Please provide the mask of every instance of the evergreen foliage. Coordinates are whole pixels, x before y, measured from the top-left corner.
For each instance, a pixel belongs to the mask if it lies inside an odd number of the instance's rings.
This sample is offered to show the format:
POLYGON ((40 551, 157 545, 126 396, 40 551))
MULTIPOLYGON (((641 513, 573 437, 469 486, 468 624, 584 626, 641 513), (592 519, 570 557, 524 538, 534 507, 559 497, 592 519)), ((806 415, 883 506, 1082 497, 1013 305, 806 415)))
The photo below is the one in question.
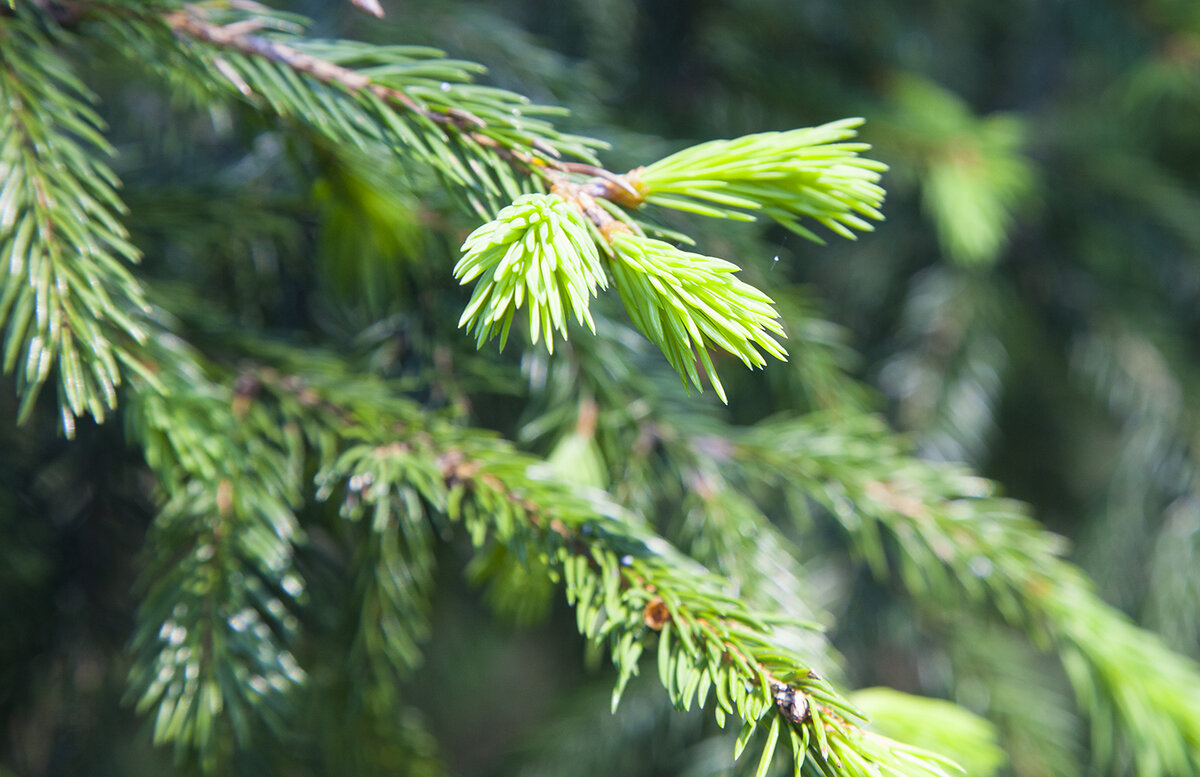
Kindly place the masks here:
MULTIPOLYGON (((435 774, 463 767, 453 742, 522 717, 474 674, 495 626, 482 626, 453 651, 438 633, 459 603, 452 580, 464 569, 494 611, 554 646, 578 637, 602 682, 614 716, 639 715, 672 746, 612 734, 603 701, 577 719, 555 710, 554 743, 531 741, 513 772, 586 772, 585 739, 600 773, 634 749, 630 773, 726 768, 835 777, 934 777, 970 773, 1192 775, 1200 772, 1200 669, 1186 654, 1200 617, 1172 617, 1172 603, 1196 606, 1196 470, 1186 334, 1134 326, 1133 303, 1072 311, 1071 359, 1058 366, 1122 421, 1115 497, 1153 494, 1171 516, 1147 554, 1160 561, 1140 595, 1168 643, 1110 604, 1027 507, 950 457, 981 465, 1008 360, 1038 315, 1000 273, 1022 216, 1051 185, 1023 150, 1031 134, 1019 116, 976 117, 966 102, 916 76, 897 77, 858 114, 879 115, 879 151, 895 164, 902 220, 917 189, 938 264, 900 295, 900 347, 878 374, 914 439, 893 432, 851 369, 842 335, 763 240, 797 234, 852 269, 884 248, 824 245, 817 226, 850 240, 882 220, 884 170, 850 118, 783 132, 744 127, 678 151, 631 133, 584 132, 580 118, 484 82, 485 68, 424 45, 398 45, 390 6, 357 0, 317 21, 243 0, 5 0, 0 15, 0 302, 5 373, 14 375, 0 523, 0 598, 23 604, 0 617, 0 706, 15 737, 0 750, 20 773, 72 770, 35 742, 58 732, 37 716, 90 687, 114 740, 90 746, 115 773, 162 771, 162 752, 196 773, 435 774), (70 565, 42 532, 72 535, 98 519, 127 538, 82 553, 104 582, 102 614, 68 611, 53 592, 70 565), (938 671, 914 673, 940 701, 880 689, 859 692, 876 649, 910 640, 938 671), (74 631, 80 653, 47 668, 40 647, 74 631), (876 606, 908 624, 891 639, 862 626, 876 606), (339 25, 357 27, 356 40, 314 36, 339 25), (601 158, 641 165, 617 174, 601 158), (711 385, 721 404, 688 393, 711 385), (38 395, 54 379, 58 401, 38 395)), ((1132 150, 1101 164, 1073 145, 1062 163, 1121 198, 1114 181, 1137 169, 1177 256, 1155 267, 1171 278, 1200 247, 1186 217, 1187 187, 1132 150)), ((1185 110, 1190 75, 1157 62, 1118 85, 1115 99, 1185 110)), ((566 64, 521 35, 500 36, 488 11, 477 47, 512 45, 553 84, 566 64)), ((600 39, 634 6, 611 0, 569 6, 587 19, 583 48, 628 45, 600 39)), ((414 8, 414 28, 472 36, 471 20, 414 8)), ((641 53, 599 58, 614 84, 641 53)), ((546 102, 577 102, 581 74, 546 102)), ((883 288, 885 278, 850 285, 845 300, 883 288)), ((1128 253, 1096 250, 1097 261, 1122 266, 1128 253)), ((887 315, 875 301, 841 317, 887 315)), ((752 26, 756 3, 729 4, 752 26)), ((1162 152, 1195 141, 1165 135, 1162 152)))
POLYGON ((552 327, 566 337, 566 319, 572 315, 595 333, 595 324, 588 311, 589 299, 608 283, 600 264, 599 253, 582 220, 582 214, 570 209, 565 200, 555 195, 523 195, 496 215, 496 219, 471 233, 462 247, 464 257, 455 268, 455 275, 464 284, 482 275, 460 322, 460 326, 473 321, 479 345, 491 337, 496 328, 500 328, 501 347, 505 344, 515 311, 528 301, 530 339, 535 345, 544 329, 546 349, 553 354, 552 327))
POLYGON ((5 36, 4 68, 0 70, 0 94, 6 109, 0 121, 3 148, 0 152, 0 239, 4 292, 0 300, 0 316, 5 322, 4 370, 17 373, 23 403, 19 415, 25 417, 53 369, 57 375, 64 428, 69 432, 76 417, 87 412, 100 422, 114 406, 122 369, 136 369, 126 342, 140 343, 146 336, 137 319, 143 304, 141 288, 125 264, 138 257, 118 216, 126 210, 116 194, 117 179, 100 155, 113 153, 102 134, 103 122, 90 106, 91 94, 55 49, 56 30, 45 30, 28 20, 10 21, 5 36))

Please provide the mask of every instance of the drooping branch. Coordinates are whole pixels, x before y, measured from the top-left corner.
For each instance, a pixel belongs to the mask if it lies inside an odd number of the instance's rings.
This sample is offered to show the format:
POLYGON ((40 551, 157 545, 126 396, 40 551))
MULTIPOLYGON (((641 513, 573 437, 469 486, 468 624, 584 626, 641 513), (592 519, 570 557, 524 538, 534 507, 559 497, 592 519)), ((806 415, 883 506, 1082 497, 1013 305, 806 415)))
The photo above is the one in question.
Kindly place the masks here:
POLYGON ((128 268, 140 258, 121 220, 126 208, 118 195, 119 181, 104 159, 114 151, 102 135, 103 122, 91 106, 93 97, 56 50, 59 39, 29 21, 18 7, 17 17, 0 28, 0 139, 0 256, 5 257, 0 266, 0 328, 5 333, 3 372, 15 372, 22 401, 19 417, 28 417, 41 388, 57 369, 62 426, 67 435, 73 434, 76 418, 86 414, 101 422, 117 404, 117 388, 146 340, 143 288, 128 268))
POLYGON ((859 727, 859 716, 834 687, 774 635, 777 624, 798 624, 789 618, 752 611, 742 600, 724 593, 724 582, 650 532, 640 518, 599 496, 583 496, 544 471, 544 463, 487 434, 447 424, 383 390, 342 393, 328 377, 315 382, 266 369, 257 377, 282 416, 318 437, 332 435, 343 440, 342 452, 316 476, 324 498, 341 493, 348 500, 382 499, 397 489, 414 488, 432 509, 463 525, 475 546, 497 543, 519 558, 542 558, 552 580, 562 583, 583 635, 596 644, 607 644, 619 673, 614 705, 645 649, 656 645, 659 677, 676 707, 703 706, 715 694, 714 715, 723 726, 727 715, 736 715, 744 721, 737 748, 739 754, 756 731, 767 731, 759 763, 769 765, 777 739, 786 733, 797 767, 810 757, 827 774, 945 775, 943 758, 898 744, 859 727))
POLYGON ((996 617, 1028 633, 1035 642, 1049 640, 1061 658, 1082 706, 1092 715, 1096 733, 1092 744, 1101 762, 1111 758, 1115 742, 1130 747, 1138 774, 1193 774, 1200 765, 1200 721, 1194 702, 1200 695, 1200 672, 1196 665, 1170 652, 1157 635, 1144 631, 1098 597, 1083 572, 1064 558, 1064 542, 1038 526, 1023 504, 996 496, 990 483, 962 470, 918 460, 876 418, 844 419, 836 432, 820 418, 778 419, 747 430, 728 453, 747 470, 805 491, 841 522, 857 552, 880 578, 894 576, 914 598, 942 609, 992 607, 996 617), (1142 727, 1154 727, 1156 738, 1139 741, 1132 735, 1142 727), (1108 726, 1115 722, 1122 732, 1115 740, 1108 726))

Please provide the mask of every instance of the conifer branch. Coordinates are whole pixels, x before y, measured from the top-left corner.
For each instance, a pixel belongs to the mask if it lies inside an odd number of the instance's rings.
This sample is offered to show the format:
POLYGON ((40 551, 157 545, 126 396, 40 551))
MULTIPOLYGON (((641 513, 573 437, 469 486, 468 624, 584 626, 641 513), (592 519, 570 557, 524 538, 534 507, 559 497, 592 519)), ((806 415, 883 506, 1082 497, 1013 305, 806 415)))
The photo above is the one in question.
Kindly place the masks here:
POLYGON ((229 758, 231 741, 242 747, 249 745, 251 729, 261 723, 280 732, 293 687, 304 684, 307 676, 288 647, 297 635, 298 621, 293 613, 304 589, 290 565, 292 524, 288 505, 266 490, 251 476, 235 480, 191 480, 174 493, 163 507, 148 541, 149 563, 143 577, 146 587, 131 648, 135 661, 129 677, 129 695, 141 713, 153 712, 153 743, 174 743, 178 762, 196 759, 204 770, 212 773, 229 758))
MULTIPOLYGON (((591 151, 601 143, 561 133, 535 115, 549 111, 509 92, 467 84, 476 66, 437 58, 441 53, 402 47, 371 47, 344 41, 309 41, 273 28, 281 23, 267 12, 232 14, 223 24, 213 20, 207 8, 192 4, 162 11, 162 20, 188 56, 198 57, 219 83, 238 95, 340 143, 412 154, 431 165, 474 212, 489 217, 528 195, 549 192, 583 215, 592 237, 565 237, 574 247, 565 257, 607 253, 622 297, 640 329, 660 346, 680 375, 700 387, 697 359, 722 400, 726 399, 708 348, 723 348, 751 367, 764 364, 758 348, 782 359, 786 353, 770 335, 782 333, 767 296, 730 276, 734 266, 648 239, 635 213, 646 202, 716 216, 752 220, 757 209, 792 229, 817 239, 799 220, 809 217, 850 238, 850 228, 870 228, 861 217, 877 218, 883 191, 875 183, 883 166, 857 156, 866 145, 839 142, 853 136, 857 121, 703 144, 622 176, 599 167, 591 151)), ((556 288, 545 273, 548 242, 543 240, 510 257, 503 278, 481 276, 461 323, 472 323, 478 345, 498 333, 505 343, 514 312, 530 299, 530 338, 535 344, 546 329, 558 329, 565 337, 564 313, 573 313, 582 324, 589 320, 584 296, 572 291, 569 311, 553 302, 573 285, 556 288)), ((124 29, 125 37, 150 35, 146 30, 124 29)), ((503 219, 481 230, 496 235, 503 219)), ((588 284, 603 286, 601 271, 588 284)), ((563 228, 573 220, 559 211, 563 228)))
MULTIPOLYGON (((862 420, 820 332, 809 338, 820 358, 793 358, 794 382, 840 413, 738 430, 701 411, 672 418, 668 405, 683 399, 659 362, 646 368, 641 342, 590 305, 612 278, 631 318, 688 386, 710 383, 724 400, 715 353, 726 350, 752 369, 781 358, 789 300, 745 284, 732 263, 677 247, 692 240, 650 223, 656 207, 742 222, 765 216, 815 241, 814 223, 850 239, 881 217, 880 163, 862 158, 854 120, 704 143, 622 174, 605 169, 594 154, 602 143, 562 132, 522 96, 471 82, 483 69, 431 49, 309 39, 302 18, 242 0, 0 0, 0 312, 4 371, 15 373, 24 418, 46 382, 57 378, 62 425, 69 435, 81 414, 103 421, 121 399, 127 430, 156 478, 158 510, 148 534, 129 678, 129 698, 152 719, 153 739, 210 774, 231 772, 236 749, 270 745, 250 738, 262 724, 281 736, 309 713, 339 742, 312 745, 342 771, 360 772, 330 754, 423 736, 420 727, 400 724, 402 682, 423 661, 436 540, 460 527, 478 549, 472 572, 482 579, 506 567, 540 593, 562 587, 590 648, 609 651, 616 670, 614 708, 646 652, 656 652, 659 679, 675 707, 709 706, 717 720, 742 719, 737 755, 755 738, 761 777, 786 735, 794 769, 828 777, 931 777, 944 774, 945 761, 867 732, 853 701, 810 666, 830 666, 800 578, 759 579, 767 568, 800 569, 767 506, 801 514, 819 503, 843 525, 850 544, 880 577, 895 579, 919 604, 1007 623, 1058 654, 1092 725, 1097 760, 1148 777, 1182 777, 1200 772, 1200 671, 1102 602, 1053 537, 1039 529, 1020 504, 994 497, 988 484, 960 470, 920 462, 876 421, 862 420), (208 106, 233 98, 288 129, 288 145, 312 141, 322 157, 387 159, 382 170, 428 168, 483 225, 464 242, 455 277, 476 285, 460 321, 480 344, 498 334, 502 347, 522 305, 528 305, 530 342, 547 350, 524 355, 535 417, 519 433, 552 442, 579 411, 551 457, 526 456, 509 443, 408 399, 336 357, 275 347, 242 332, 214 337, 218 348, 277 366, 209 364, 172 335, 128 268, 138 257, 121 222, 125 211, 95 104, 66 57, 77 44, 117 52, 208 106), (309 562, 331 564, 345 580, 329 586, 340 612, 308 606, 309 562), (675 551, 641 516, 685 512, 677 537, 702 565, 675 551), (549 357, 571 318, 593 331, 568 359, 549 357), (579 452, 576 471, 589 470, 592 492, 574 488, 562 462, 579 452), (348 671, 316 674, 332 652, 348 671), (323 500, 341 507, 342 521, 313 504, 323 500)), ((976 121, 953 99, 932 113, 952 119, 924 187, 946 250, 964 264, 993 262, 1033 181, 1016 121, 976 121)), ((427 338, 426 302, 444 290, 418 282, 420 300, 388 334, 401 356, 371 357, 429 389, 426 369, 444 375, 460 365, 427 338)), ((1038 695, 1018 698, 1065 728, 1075 718, 1038 695)), ((1173 431, 1145 446, 1150 452, 1188 443, 1173 431)), ((501 375, 493 359, 467 357, 472 369, 501 375)), ((402 187, 362 179, 384 201, 402 187)), ((357 9, 382 17, 378 0, 350 0, 357 9)), ((928 707, 919 723, 954 729, 928 707)), ((1138 405, 1175 402, 1133 390, 1138 405)), ((292 235, 307 235, 308 224, 288 213, 292 235)), ((1156 418, 1155 434, 1183 416, 1156 418)))
MULTIPOLYGON (((204 20, 201 9, 195 5, 188 5, 181 10, 165 13, 163 18, 169 27, 179 34, 250 56, 262 57, 304 75, 310 76, 324 83, 335 83, 352 93, 367 91, 383 101, 420 116, 436 124, 451 126, 460 133, 470 133, 472 129, 486 126, 483 120, 463 109, 449 108, 443 111, 434 110, 420 103, 401 90, 372 82, 370 78, 362 73, 310 55, 278 41, 254 34, 234 25, 219 26, 204 20)), ((486 136, 480 135, 474 138, 486 144, 494 142, 486 136)), ((544 150, 556 157, 559 153, 548 145, 544 150)))
MULTIPOLYGON (((385 387, 345 395, 328 376, 313 376, 312 381, 291 382, 270 371, 260 374, 263 387, 276 398, 284 415, 318 438, 331 433, 347 441, 343 454, 318 475, 322 495, 331 496, 357 478, 375 498, 412 488, 433 510, 462 525, 477 547, 498 542, 519 559, 542 559, 553 579, 563 582, 581 632, 593 642, 608 644, 619 675, 613 706, 648 646, 655 643, 660 679, 677 707, 703 706, 715 694, 714 714, 723 725, 727 715, 738 715, 744 722, 737 753, 759 729, 768 734, 760 758, 769 764, 775 741, 786 731, 797 770, 807 758, 830 776, 877 770, 894 775, 944 775, 942 760, 860 729, 857 716, 828 682, 805 666, 804 660, 773 637, 775 626, 793 620, 750 611, 742 601, 724 594, 722 582, 642 527, 642 522, 610 502, 582 498, 544 472, 544 464, 487 435, 432 421, 419 409, 388 395, 385 387)), ((355 502, 361 487, 342 493, 355 502)))
POLYGON ((95 5, 87 18, 101 28, 100 38, 128 57, 132 50, 155 60, 172 60, 188 71, 197 90, 209 100, 222 93, 250 102, 257 109, 300 124, 337 144, 424 161, 442 177, 470 211, 488 217, 521 194, 544 189, 546 171, 566 157, 595 163, 593 150, 600 142, 561 132, 543 117, 562 111, 531 103, 527 98, 504 90, 470 83, 484 68, 474 63, 446 59, 439 50, 413 46, 372 46, 351 41, 307 39, 295 33, 294 18, 253 4, 222 8, 189 3, 183 7, 150 5, 118 11, 95 5))
POLYGON ((209 774, 226 768, 234 746, 245 747, 258 723, 280 732, 294 691, 308 679, 291 649, 300 625, 295 613, 306 600, 305 583, 293 564, 294 546, 305 538, 292 512, 299 502, 303 457, 296 431, 251 402, 247 389, 221 389, 210 381, 195 354, 161 332, 154 349, 157 377, 153 383, 138 380, 138 392, 130 412, 131 427, 162 487, 163 505, 149 533, 142 582, 144 591, 131 644, 135 659, 129 678, 129 697, 141 712, 154 711, 153 742, 174 744, 177 762, 195 761, 209 774))
POLYGON ((42 386, 56 369, 61 420, 65 433, 72 435, 76 417, 87 413, 100 422, 114 408, 123 370, 137 367, 137 352, 147 336, 141 319, 145 308, 141 287, 127 269, 139 257, 119 219, 126 209, 117 194, 118 178, 97 156, 113 152, 103 136, 101 119, 90 107, 91 95, 56 51, 51 35, 19 14, 0 26, 0 116, 0 283, 5 289, 0 301, 0 324, 5 332, 3 371, 17 373, 21 420, 29 415, 42 386))
MULTIPOLYGON (((250 56, 261 57, 327 84, 337 84, 351 94, 366 92, 396 109, 413 114, 469 139, 482 150, 493 151, 526 175, 554 183, 556 194, 579 209, 603 235, 621 222, 608 212, 588 201, 592 198, 606 198, 621 205, 635 207, 641 204, 640 195, 628 176, 611 172, 591 161, 577 162, 567 161, 559 145, 534 133, 527 136, 528 150, 517 144, 499 142, 492 131, 494 125, 467 109, 451 106, 436 108, 411 96, 402 89, 373 80, 368 73, 339 65, 278 41, 248 32, 258 25, 238 26, 249 19, 223 26, 206 21, 201 6, 194 4, 163 15, 168 26, 178 34, 250 56), (589 177, 585 184, 575 180, 581 175, 589 177)), ((224 59, 216 61, 222 73, 246 96, 253 96, 254 90, 224 59)), ((599 146, 598 142, 580 138, 583 143, 569 149, 567 153, 591 160, 587 146, 599 146)), ((452 82, 442 82, 443 91, 453 91, 452 82)), ((517 107, 512 114, 522 115, 517 107)))
POLYGON ((1187 775, 1200 768, 1200 710, 1193 701, 1200 697, 1200 669, 1098 599, 1083 573, 1064 559, 1061 539, 1040 529, 1019 503, 994 497, 990 483, 961 471, 916 460, 876 420, 866 419, 836 432, 811 418, 799 420, 777 420, 749 431, 730 452, 747 467, 761 469, 820 500, 841 523, 867 564, 879 577, 895 576, 914 597, 941 607, 991 605, 1008 624, 1026 631, 1037 644, 1049 640, 1061 657, 1080 703, 1093 718, 1093 750, 1102 764, 1116 757, 1113 739, 1126 748, 1139 774, 1148 777, 1187 775))

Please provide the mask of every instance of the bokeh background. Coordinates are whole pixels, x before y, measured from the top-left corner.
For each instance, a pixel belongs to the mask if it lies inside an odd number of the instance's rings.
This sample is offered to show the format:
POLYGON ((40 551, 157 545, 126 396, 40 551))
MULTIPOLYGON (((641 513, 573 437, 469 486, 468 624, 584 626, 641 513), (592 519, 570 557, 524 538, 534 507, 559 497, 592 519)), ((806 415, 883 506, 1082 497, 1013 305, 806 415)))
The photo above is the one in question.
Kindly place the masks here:
MULTIPOLYGON (((1200 7, 1194 0, 990 2, 975 0, 530 0, 383 2, 388 18, 379 23, 334 0, 291 5, 317 21, 314 35, 433 45, 488 66, 487 82, 570 108, 565 126, 612 143, 602 159, 613 170, 627 170, 695 142, 862 115, 873 156, 888 163, 886 221, 857 241, 818 246, 773 228, 678 219, 709 254, 729 258, 812 324, 801 336, 865 384, 807 382, 807 396, 777 373, 730 374, 733 418, 743 421, 845 401, 882 411, 931 458, 967 463, 1034 507, 1038 519, 1073 542, 1072 558, 1092 575, 1104 597, 1183 653, 1200 659, 1200 7)), ((350 170, 272 130, 177 105, 173 96, 114 66, 94 75, 116 143, 136 241, 147 255, 146 272, 181 287, 221 290, 215 301, 240 321, 368 351, 381 374, 400 375, 435 356, 421 289, 448 288, 458 240, 472 225, 426 182, 402 196, 372 182, 397 172, 365 164, 350 170)), ((137 452, 123 446, 119 428, 84 427, 74 442, 58 439, 51 407, 22 427, 0 426, 0 765, 2 775, 137 775, 170 772, 170 754, 150 748, 146 723, 122 703, 138 553, 153 511, 137 452)), ((497 619, 462 572, 463 548, 445 547, 426 666, 408 689, 415 720, 405 752, 429 752, 428 772, 470 775, 711 774, 728 767, 729 743, 695 716, 672 713, 652 681, 634 686, 616 717, 607 714, 611 676, 583 654, 570 612, 558 604, 532 626, 530 612, 497 619)), ((935 645, 898 594, 837 566, 824 577, 847 681, 953 698, 1000 721, 1013 775, 1089 775, 1084 730, 1057 665, 1004 634, 935 645)), ((518 355, 509 355, 442 389, 476 420, 553 454, 554 436, 520 426, 530 403, 519 388, 518 355)), ((5 378, 3 418, 14 418, 13 387, 5 378)), ((180 292, 178 309, 209 304, 180 292)), ((787 370, 806 370, 802 348, 787 370)))

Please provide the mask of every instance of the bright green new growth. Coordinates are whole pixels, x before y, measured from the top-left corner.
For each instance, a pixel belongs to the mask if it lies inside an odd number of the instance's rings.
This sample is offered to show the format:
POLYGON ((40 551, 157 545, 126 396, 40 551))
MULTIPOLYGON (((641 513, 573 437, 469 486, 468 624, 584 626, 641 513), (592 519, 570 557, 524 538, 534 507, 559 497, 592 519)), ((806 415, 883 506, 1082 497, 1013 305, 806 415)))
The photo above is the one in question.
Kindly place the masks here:
POLYGON ((751 368, 764 366, 765 360, 759 349, 785 362, 788 355, 771 334, 786 337, 769 296, 734 276, 739 267, 722 259, 682 251, 667 243, 630 232, 618 232, 613 239, 610 267, 628 314, 641 331, 661 348, 671 365, 698 387, 703 388, 697 368, 697 358, 722 401, 727 398, 708 351, 713 345, 726 350, 751 368))
POLYGON ((996 730, 987 720, 950 701, 910 695, 887 687, 875 687, 856 691, 850 695, 852 702, 867 715, 871 722, 871 729, 892 738, 951 757, 970 777, 994 777, 1005 764, 1005 753, 996 740, 996 730))
POLYGON ((459 322, 460 327, 470 325, 479 346, 499 333, 502 349, 506 342, 515 312, 527 302, 532 341, 535 345, 544 330, 546 349, 553 354, 554 342, 552 328, 568 339, 567 319, 572 316, 595 333, 594 322, 588 308, 590 298, 607 285, 596 246, 577 212, 555 195, 530 194, 521 197, 500 212, 496 219, 471 232, 461 248, 464 254, 453 272, 463 285, 479 277, 473 294, 459 322))
POLYGON ((853 137, 862 120, 855 118, 784 132, 765 132, 736 139, 711 141, 686 149, 644 168, 636 182, 646 202, 708 216, 753 221, 758 210, 790 230, 819 243, 824 240, 799 222, 808 217, 847 239, 856 238, 851 229, 870 231, 874 227, 865 219, 883 220, 878 208, 886 195, 878 183, 885 164, 858 156, 869 144, 841 142, 853 137))
MULTIPOLYGON (((884 192, 877 182, 885 165, 859 156, 869 145, 841 142, 854 136, 861 119, 849 119, 816 127, 758 134, 701 144, 620 177, 606 173, 598 179, 605 188, 618 178, 622 183, 615 191, 608 187, 603 211, 589 209, 570 194, 525 195, 469 238, 455 275, 464 283, 495 267, 493 278, 483 275, 459 325, 473 322, 478 345, 500 332, 503 348, 514 311, 529 294, 532 342, 553 325, 566 335, 559 298, 547 280, 554 274, 555 257, 595 255, 595 242, 604 240, 614 278, 628 313, 641 331, 661 348, 670 363, 684 379, 701 388, 697 359, 722 401, 728 401, 707 349, 714 346, 724 349, 752 368, 765 365, 760 349, 784 361, 788 354, 771 335, 784 335, 770 297, 734 277, 737 267, 723 260, 684 251, 644 235, 638 223, 617 204, 636 208, 645 202, 713 217, 753 221, 758 210, 789 229, 815 241, 823 241, 799 221, 808 217, 853 240, 853 229, 872 230, 866 218, 879 219, 884 192), (525 235, 527 213, 536 205, 545 216, 533 238, 525 235), (571 226, 557 244, 552 233, 557 223, 571 226), (583 235, 588 225, 578 219, 585 213, 596 229, 583 235), (632 229, 609 229, 612 219, 632 229)), ((582 287, 559 272, 558 280, 579 319, 593 329, 582 287)))

